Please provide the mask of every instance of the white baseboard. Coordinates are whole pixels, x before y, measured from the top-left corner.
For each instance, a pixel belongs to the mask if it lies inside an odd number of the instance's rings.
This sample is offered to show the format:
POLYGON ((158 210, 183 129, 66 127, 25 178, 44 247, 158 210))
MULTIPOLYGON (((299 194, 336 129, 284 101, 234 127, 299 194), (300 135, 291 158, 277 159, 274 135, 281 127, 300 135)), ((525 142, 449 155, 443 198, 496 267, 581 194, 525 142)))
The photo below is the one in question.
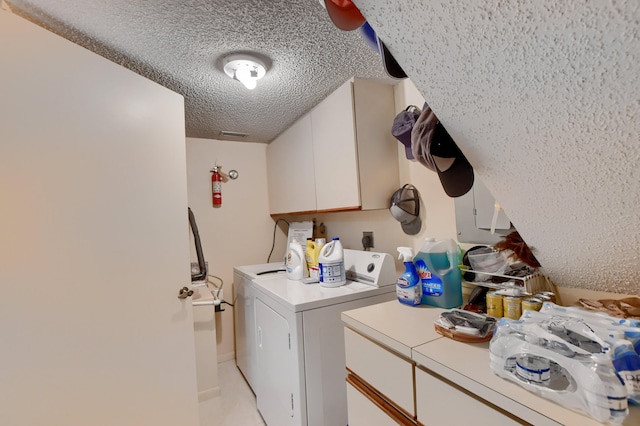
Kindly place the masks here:
POLYGON ((221 391, 220 387, 215 387, 203 391, 199 391, 198 394, 198 402, 200 402, 217 397, 221 395, 221 391))
POLYGON ((218 354, 218 363, 220 363, 231 360, 235 359, 235 352, 233 351, 230 352, 222 354, 218 354))

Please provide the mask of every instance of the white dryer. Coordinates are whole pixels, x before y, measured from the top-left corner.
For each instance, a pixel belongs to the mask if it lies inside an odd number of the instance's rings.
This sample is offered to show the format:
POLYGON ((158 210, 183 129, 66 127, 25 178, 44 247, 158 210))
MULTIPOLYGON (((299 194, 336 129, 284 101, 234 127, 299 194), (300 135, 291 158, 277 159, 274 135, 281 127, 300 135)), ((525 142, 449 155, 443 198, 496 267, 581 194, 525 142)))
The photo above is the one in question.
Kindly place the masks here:
POLYGON ((397 274, 393 258, 388 254, 346 249, 345 254, 345 266, 348 281, 343 287, 331 288, 289 280, 283 272, 258 275, 261 271, 277 269, 283 263, 236 267, 234 271, 234 285, 236 289, 236 348, 237 364, 255 393, 258 409, 268 426, 292 425, 301 426, 347 425, 346 377, 343 326, 340 315, 343 311, 395 299, 395 285, 397 274))

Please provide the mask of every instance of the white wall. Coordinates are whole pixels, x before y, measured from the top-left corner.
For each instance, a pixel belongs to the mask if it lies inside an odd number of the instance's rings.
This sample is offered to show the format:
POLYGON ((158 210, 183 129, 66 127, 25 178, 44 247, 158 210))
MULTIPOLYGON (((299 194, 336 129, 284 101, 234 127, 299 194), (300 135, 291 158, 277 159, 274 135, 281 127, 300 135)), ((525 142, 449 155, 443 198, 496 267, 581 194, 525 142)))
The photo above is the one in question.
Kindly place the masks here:
MULTIPOLYGON (((223 290, 225 300, 232 302, 233 267, 241 265, 265 263, 270 250, 275 223, 269 215, 266 178, 266 144, 187 138, 187 168, 188 200, 197 222, 205 259, 209 265, 210 273, 223 279, 224 283, 223 290), (236 180, 229 180, 222 184, 223 205, 218 208, 212 207, 211 188, 211 169, 216 163, 222 166, 222 172, 227 173, 234 168, 240 175, 236 180)), ((234 354, 233 309, 225 304, 225 311, 216 314, 217 351, 219 363, 232 358, 234 354)), ((196 261, 195 253, 192 249, 192 261, 196 261)))
POLYGON ((614 2, 607 0, 564 2, 545 0, 527 2, 394 0, 390 1, 355 0, 356 4, 416 85, 474 167, 475 171, 498 201, 553 280, 562 286, 635 293, 640 290, 637 277, 640 272, 640 188, 640 120, 640 33, 638 25, 640 10, 635 2, 614 2))

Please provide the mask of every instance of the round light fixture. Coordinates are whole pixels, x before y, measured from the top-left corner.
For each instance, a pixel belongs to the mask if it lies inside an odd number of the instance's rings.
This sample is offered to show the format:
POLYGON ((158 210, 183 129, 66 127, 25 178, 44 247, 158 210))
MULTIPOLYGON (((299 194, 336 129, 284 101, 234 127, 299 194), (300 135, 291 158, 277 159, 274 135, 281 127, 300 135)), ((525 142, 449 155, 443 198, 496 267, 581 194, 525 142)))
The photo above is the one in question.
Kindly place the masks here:
POLYGON ((235 53, 225 57, 223 68, 225 73, 230 77, 241 82, 247 89, 253 89, 256 87, 257 81, 263 77, 266 73, 267 68, 264 62, 255 56, 245 53, 235 53))

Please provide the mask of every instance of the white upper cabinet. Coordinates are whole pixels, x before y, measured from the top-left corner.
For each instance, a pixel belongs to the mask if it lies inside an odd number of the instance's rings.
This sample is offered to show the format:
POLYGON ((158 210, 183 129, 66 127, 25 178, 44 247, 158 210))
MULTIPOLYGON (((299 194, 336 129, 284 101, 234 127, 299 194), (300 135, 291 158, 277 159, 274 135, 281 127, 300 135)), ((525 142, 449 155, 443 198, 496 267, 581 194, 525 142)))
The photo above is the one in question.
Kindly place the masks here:
POLYGON ((321 210, 358 208, 361 204, 360 200, 357 152, 354 115, 352 82, 348 81, 331 94, 311 111, 314 164, 316 172, 316 209, 321 210))
POLYGON ((315 176, 313 160, 313 151, 311 135, 311 117, 308 113, 269 144, 267 151, 267 170, 270 214, 276 214, 305 211, 316 211, 315 176))
POLYGON ((395 114, 393 86, 366 79, 353 78, 345 83, 271 143, 267 149, 270 213, 275 214, 326 211, 387 209, 392 194, 399 186, 397 142, 390 132, 395 114))

